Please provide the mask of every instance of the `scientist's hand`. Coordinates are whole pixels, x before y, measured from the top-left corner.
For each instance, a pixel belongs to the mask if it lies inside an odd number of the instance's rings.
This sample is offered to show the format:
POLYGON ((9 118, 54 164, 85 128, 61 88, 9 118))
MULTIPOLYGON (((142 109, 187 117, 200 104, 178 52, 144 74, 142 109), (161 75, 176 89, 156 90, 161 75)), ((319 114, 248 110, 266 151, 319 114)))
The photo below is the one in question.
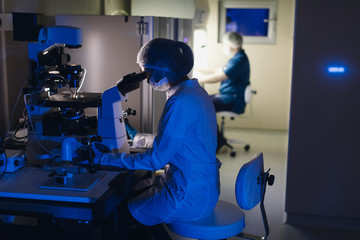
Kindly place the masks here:
POLYGON ((101 158, 104 153, 109 153, 110 151, 110 150, 106 145, 96 142, 92 144, 92 148, 94 156, 94 163, 95 165, 99 165, 101 161, 101 158))
POLYGON ((134 140, 135 135, 138 133, 136 129, 133 127, 127 122, 125 122, 125 127, 128 134, 131 139, 134 140))
MULTIPOLYGON (((99 165, 102 157, 104 153, 106 153, 110 152, 110 149, 106 146, 100 143, 94 142, 96 143, 91 143, 91 149, 93 157, 94 163, 95 165, 99 165)), ((83 159, 79 161, 75 161, 73 162, 77 165, 82 165, 86 166, 90 164, 89 161, 89 156, 87 151, 86 148, 82 147, 76 150, 81 157, 83 159)))

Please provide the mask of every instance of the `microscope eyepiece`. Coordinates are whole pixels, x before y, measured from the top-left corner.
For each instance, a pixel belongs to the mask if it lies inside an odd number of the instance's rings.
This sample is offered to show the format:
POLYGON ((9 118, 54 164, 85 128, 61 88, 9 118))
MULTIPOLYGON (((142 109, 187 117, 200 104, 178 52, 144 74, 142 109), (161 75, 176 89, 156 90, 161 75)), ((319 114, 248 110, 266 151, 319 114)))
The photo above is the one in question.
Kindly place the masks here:
POLYGON ((123 95, 136 89, 140 87, 140 84, 141 82, 149 77, 149 73, 145 71, 144 72, 138 73, 132 73, 125 76, 120 80, 117 83, 117 88, 119 92, 123 95))

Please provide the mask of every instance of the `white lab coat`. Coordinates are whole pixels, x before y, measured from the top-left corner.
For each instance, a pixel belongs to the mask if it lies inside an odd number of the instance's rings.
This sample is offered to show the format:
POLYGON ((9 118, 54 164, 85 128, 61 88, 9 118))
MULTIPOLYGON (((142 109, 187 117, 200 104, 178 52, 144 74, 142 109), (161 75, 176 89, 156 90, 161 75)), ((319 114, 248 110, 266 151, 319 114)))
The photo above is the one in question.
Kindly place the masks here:
POLYGON ((216 158, 216 116, 213 104, 205 91, 198 83, 197 79, 191 79, 178 84, 167 91, 167 101, 159 123, 157 136, 154 140, 153 147, 144 153, 132 154, 105 154, 101 161, 101 165, 110 165, 130 169, 143 169, 152 171, 164 168, 165 174, 143 181, 138 187, 149 187, 144 193, 129 201, 128 206, 134 218, 146 225, 153 225, 165 222, 166 223, 182 220, 192 220, 209 215, 215 206, 220 193, 219 172, 220 163, 216 158))

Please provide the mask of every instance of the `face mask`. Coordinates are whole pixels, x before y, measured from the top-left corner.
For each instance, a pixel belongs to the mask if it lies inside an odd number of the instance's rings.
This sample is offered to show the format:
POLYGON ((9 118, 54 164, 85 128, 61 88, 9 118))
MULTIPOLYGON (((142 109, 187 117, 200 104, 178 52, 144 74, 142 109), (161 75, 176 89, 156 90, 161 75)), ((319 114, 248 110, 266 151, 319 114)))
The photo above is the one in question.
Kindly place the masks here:
MULTIPOLYGON (((161 91, 167 91, 170 87, 167 77, 163 77, 159 80, 156 82, 154 78, 155 76, 158 80, 159 79, 159 75, 157 73, 161 72, 165 73, 170 71, 168 68, 164 68, 156 66, 150 65, 143 65, 144 69, 145 68, 153 69, 154 71, 152 74, 152 75, 148 82, 153 88, 154 90, 161 91)), ((160 76, 164 76, 162 73, 160 76)))
POLYGON ((151 77, 149 81, 149 84, 155 89, 153 90, 162 91, 167 91, 170 87, 170 85, 167 78, 165 77, 161 79, 157 82, 156 83, 153 77, 151 77))

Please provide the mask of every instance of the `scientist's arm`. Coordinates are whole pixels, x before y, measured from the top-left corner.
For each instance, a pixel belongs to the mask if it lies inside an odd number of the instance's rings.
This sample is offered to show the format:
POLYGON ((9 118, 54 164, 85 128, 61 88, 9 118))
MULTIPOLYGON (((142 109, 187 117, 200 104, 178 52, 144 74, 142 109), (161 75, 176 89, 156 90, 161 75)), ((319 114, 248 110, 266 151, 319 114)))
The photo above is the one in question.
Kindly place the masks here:
POLYGON ((129 169, 141 169, 153 171, 163 168, 180 150, 183 144, 185 133, 184 128, 181 127, 182 123, 186 125, 186 119, 184 119, 182 106, 171 107, 171 102, 166 104, 165 114, 163 116, 161 123, 162 128, 160 130, 156 138, 154 139, 153 148, 144 153, 132 154, 117 153, 105 154, 101 157, 100 166, 112 166, 129 169), (183 122, 179 123, 180 118, 183 122))
POLYGON ((140 169, 154 171, 162 168, 167 163, 163 164, 160 160, 159 162, 154 156, 153 158, 153 153, 152 149, 151 149, 143 153, 132 154, 120 153, 113 153, 103 154, 99 163, 100 168, 105 166, 118 168, 123 169, 133 169, 131 170, 140 169))
POLYGON ((199 83, 203 84, 204 83, 212 83, 221 82, 227 80, 229 78, 224 72, 222 68, 218 69, 210 74, 200 74, 198 78, 199 83))

